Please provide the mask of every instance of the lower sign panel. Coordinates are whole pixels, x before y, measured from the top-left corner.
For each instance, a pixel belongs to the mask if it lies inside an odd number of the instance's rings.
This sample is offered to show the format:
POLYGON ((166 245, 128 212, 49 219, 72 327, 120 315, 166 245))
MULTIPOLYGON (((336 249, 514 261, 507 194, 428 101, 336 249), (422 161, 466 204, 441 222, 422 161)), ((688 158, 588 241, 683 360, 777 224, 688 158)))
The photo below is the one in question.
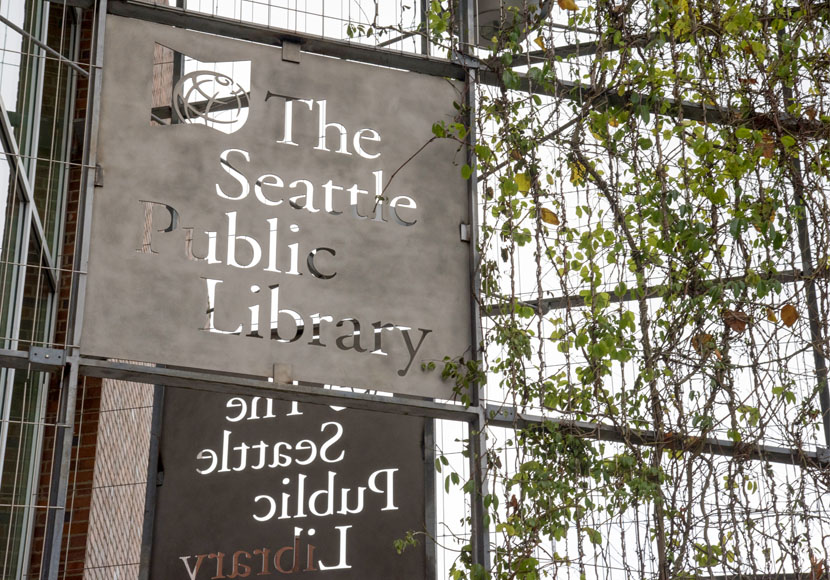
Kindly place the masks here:
POLYGON ((428 575, 425 541, 398 554, 393 541, 406 537, 407 531, 422 532, 425 528, 424 419, 287 402, 257 397, 241 397, 168 388, 165 392, 150 570, 152 580, 197 580, 298 575, 303 578, 422 579, 428 575))

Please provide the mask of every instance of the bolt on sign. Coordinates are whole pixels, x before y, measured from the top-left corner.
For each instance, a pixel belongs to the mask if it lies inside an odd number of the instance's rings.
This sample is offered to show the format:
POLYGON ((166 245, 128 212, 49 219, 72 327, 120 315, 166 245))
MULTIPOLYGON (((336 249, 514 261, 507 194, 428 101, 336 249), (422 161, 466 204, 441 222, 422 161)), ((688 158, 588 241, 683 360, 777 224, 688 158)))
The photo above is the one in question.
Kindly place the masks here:
POLYGON ((150 579, 201 580, 228 578, 276 578, 295 574, 300 578, 385 580, 427 577, 425 527, 424 420, 420 418, 283 401, 167 388, 165 393, 150 563, 150 579), (398 554, 394 542, 409 532, 417 532, 418 543, 398 554))
POLYGON ((112 16, 108 20, 98 151, 104 184, 95 190, 82 349, 83 354, 269 377, 275 364, 290 368, 292 379, 429 396, 446 396, 452 387, 436 372, 423 371, 424 364, 468 353, 470 345, 469 247, 459 239, 460 224, 469 222, 466 189, 457 164, 464 162, 459 144, 431 138, 434 122, 454 122, 459 86, 447 80, 291 51, 112 16))

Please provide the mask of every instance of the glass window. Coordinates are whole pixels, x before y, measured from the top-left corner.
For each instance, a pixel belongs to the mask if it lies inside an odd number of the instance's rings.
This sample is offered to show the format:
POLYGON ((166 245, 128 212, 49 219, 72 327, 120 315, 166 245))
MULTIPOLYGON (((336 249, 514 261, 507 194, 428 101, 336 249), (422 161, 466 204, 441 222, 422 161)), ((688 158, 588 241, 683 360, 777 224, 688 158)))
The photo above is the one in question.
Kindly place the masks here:
MULTIPOLYGON (((0 28, 0 46, 2 53, 0 60, 0 95, 15 131, 15 136, 26 167, 31 165, 31 145, 33 136, 38 92, 39 60, 39 49, 29 36, 22 35, 3 24, 0 28)), ((40 2, 5 2, 0 7, 0 13, 9 20, 35 38, 39 38, 44 3, 40 2)))
MULTIPOLYGON (((29 38, 0 23, 0 103, 5 114, 0 116, 0 281, 0 348, 26 350, 34 346, 53 346, 58 271, 70 164, 75 74, 62 60, 49 56, 29 38)), ((40 472, 47 373, 0 368, 0 578, 22 578, 27 572, 27 557, 34 529, 36 487, 40 472)), ((75 11, 37 0, 0 3, 0 13, 40 41, 71 59, 76 52, 75 11)))

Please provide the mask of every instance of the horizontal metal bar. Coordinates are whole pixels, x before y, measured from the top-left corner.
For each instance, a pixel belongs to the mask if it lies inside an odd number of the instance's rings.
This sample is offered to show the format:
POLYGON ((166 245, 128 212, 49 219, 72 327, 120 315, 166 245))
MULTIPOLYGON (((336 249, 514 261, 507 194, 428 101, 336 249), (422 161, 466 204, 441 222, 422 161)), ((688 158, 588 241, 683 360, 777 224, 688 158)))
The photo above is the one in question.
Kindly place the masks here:
MULTIPOLYGON (((545 314, 552 310, 556 310, 571 307, 583 307, 585 304, 584 297, 577 295, 571 296, 558 296, 536 300, 519 301, 520 306, 528 306, 539 312, 541 307, 541 314, 545 314)), ((481 308, 483 315, 490 317, 510 314, 513 308, 511 303, 493 304, 481 308)), ((621 295, 608 291, 610 303, 626 302, 640 299, 640 292, 636 289, 629 289, 621 295)), ((777 274, 774 278, 783 283, 790 283, 807 280, 799 271, 789 270, 777 274)), ((654 285, 646 288, 644 292, 646 298, 656 298, 666 291, 667 285, 654 285)), ((706 289, 699 285, 691 285, 686 288, 685 295, 693 296, 705 293, 706 289)), ((744 280, 745 276, 735 276, 720 280, 724 283, 736 282, 744 280)))
POLYGON ((27 351, 4 349, 0 349, 0 367, 20 369, 26 369, 29 365, 29 354, 27 351))
MULTIPOLYGON (((458 80, 465 80, 465 69, 461 63, 412 53, 405 53, 297 32, 278 29, 232 19, 160 5, 151 5, 140 0, 113 0, 108 3, 109 13, 141 19, 254 42, 279 45, 286 41, 298 43, 303 51, 458 80)), ((682 113, 684 119, 713 124, 739 124, 760 130, 777 128, 776 120, 765 114, 739 111, 718 106, 671 99, 659 99, 654 105, 654 110, 662 110, 666 106, 666 114, 673 117, 682 113)), ((538 94, 570 99, 581 103, 588 99, 597 107, 609 106, 624 107, 635 101, 645 103, 648 99, 647 95, 630 91, 621 95, 614 90, 599 91, 593 87, 570 81, 558 81, 553 90, 538 86, 525 75, 520 73, 520 90, 538 94)), ((804 136, 819 137, 827 135, 830 130, 820 122, 801 118, 785 117, 778 120, 784 130, 804 136)), ((498 87, 501 81, 499 72, 486 69, 484 63, 466 54, 465 61, 475 61, 475 68, 481 68, 480 82, 498 87)))
POLYGON ((653 430, 640 430, 636 429, 624 430, 612 425, 584 422, 522 414, 514 409, 488 405, 485 413, 490 425, 511 428, 527 428, 535 425, 554 424, 576 437, 643 446, 653 446, 661 444, 670 449, 724 456, 740 457, 777 463, 807 466, 825 466, 830 464, 830 456, 823 451, 807 451, 769 445, 761 445, 738 443, 733 441, 714 438, 688 437, 684 438, 676 434, 667 434, 659 439, 653 430))
MULTIPOLYGON (((804 138, 825 138, 830 134, 830 130, 820 121, 793 117, 785 113, 776 119, 768 114, 751 111, 741 112, 737 110, 715 105, 701 104, 667 98, 659 98, 650 104, 650 112, 663 111, 662 116, 678 117, 682 114, 683 119, 709 124, 724 124, 747 127, 752 129, 776 131, 779 125, 786 132, 796 134, 804 138)), ((581 103, 590 102, 594 108, 613 107, 624 108, 634 102, 648 103, 649 97, 645 94, 627 91, 621 95, 615 90, 598 90, 593 86, 558 79, 552 89, 531 81, 526 74, 518 74, 520 91, 572 100, 581 103)), ((482 70, 480 79, 483 84, 498 86, 500 81, 498 74, 490 70, 482 70)))
POLYGON ((56 58, 61 62, 66 64, 84 77, 89 77, 89 72, 85 70, 73 61, 66 58, 59 52, 39 40, 3 16, 0 16, 0 23, 4 24, 19 34, 24 36, 42 49, 56 58))
MULTIPOLYGON (((727 456, 745 457, 778 463, 802 465, 825 465, 830 463, 830 454, 822 451, 814 452, 767 445, 748 445, 722 439, 668 436, 658 440, 652 430, 622 430, 612 425, 557 419, 519 413, 515 409, 488 405, 485 411, 456 404, 396 396, 392 397, 325 389, 318 387, 274 383, 262 380, 208 372, 145 365, 82 357, 78 358, 79 371, 82 376, 124 380, 218 393, 263 396, 314 404, 345 406, 349 408, 470 422, 484 412, 488 425, 511 428, 554 423, 566 429, 575 436, 597 440, 651 446, 661 443, 669 448, 727 456)), ((29 352, 0 349, 0 366, 22 369, 30 366, 29 352)), ((53 371, 62 368, 62 364, 55 364, 53 371)))
MULTIPOLYGON (((722 31, 720 23, 698 23, 695 31, 672 39, 667 38, 665 33, 653 31, 636 35, 619 44, 604 43, 598 40, 594 41, 578 42, 553 48, 551 52, 552 57, 588 56, 594 54, 602 47, 605 53, 626 49, 647 47, 650 43, 662 37, 667 42, 673 42, 679 45, 689 43, 692 39, 698 40, 704 37, 721 35, 722 31)), ((830 4, 826 2, 807 4, 803 6, 796 5, 784 6, 780 10, 758 18, 762 23, 766 24, 775 19, 781 18, 803 9, 817 10, 826 10, 830 4)), ((527 53, 532 62, 542 62, 546 60, 547 52, 542 50, 537 50, 527 53)), ((592 34, 600 34, 594 30, 592 34)))
POLYGON ((60 6, 76 7, 84 10, 91 9, 94 5, 94 0, 46 0, 55 5, 60 6))
POLYGON ((444 403, 398 396, 392 397, 325 389, 317 387, 276 383, 265 380, 202 371, 150 366, 84 357, 79 357, 79 373, 84 376, 123 380, 203 391, 268 397, 314 404, 345 406, 349 408, 461 421, 472 421, 484 411, 459 404, 444 403))
POLYGON ((696 576, 701 580, 820 580, 827 577, 822 575, 819 578, 810 572, 798 573, 785 573, 756 574, 733 574, 705 576, 696 576))
POLYGON ((412 53, 405 53, 302 33, 274 28, 208 14, 203 14, 178 8, 151 4, 137 0, 113 0, 107 3, 109 14, 141 19, 244 40, 280 46, 284 41, 295 42, 306 52, 353 60, 361 62, 460 80, 464 80, 464 68, 449 61, 412 53))

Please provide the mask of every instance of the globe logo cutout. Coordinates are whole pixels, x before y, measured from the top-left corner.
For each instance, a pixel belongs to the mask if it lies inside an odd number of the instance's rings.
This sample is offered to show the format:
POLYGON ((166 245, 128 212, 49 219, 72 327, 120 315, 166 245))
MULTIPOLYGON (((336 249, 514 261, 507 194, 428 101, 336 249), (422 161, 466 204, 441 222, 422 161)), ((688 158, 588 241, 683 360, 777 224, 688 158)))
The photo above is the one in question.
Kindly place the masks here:
POLYGON ((190 124, 201 124, 225 133, 232 133, 240 129, 245 124, 248 114, 249 94, 228 75, 212 71, 199 70, 184 75, 175 86, 174 93, 174 107, 179 121, 190 124))

